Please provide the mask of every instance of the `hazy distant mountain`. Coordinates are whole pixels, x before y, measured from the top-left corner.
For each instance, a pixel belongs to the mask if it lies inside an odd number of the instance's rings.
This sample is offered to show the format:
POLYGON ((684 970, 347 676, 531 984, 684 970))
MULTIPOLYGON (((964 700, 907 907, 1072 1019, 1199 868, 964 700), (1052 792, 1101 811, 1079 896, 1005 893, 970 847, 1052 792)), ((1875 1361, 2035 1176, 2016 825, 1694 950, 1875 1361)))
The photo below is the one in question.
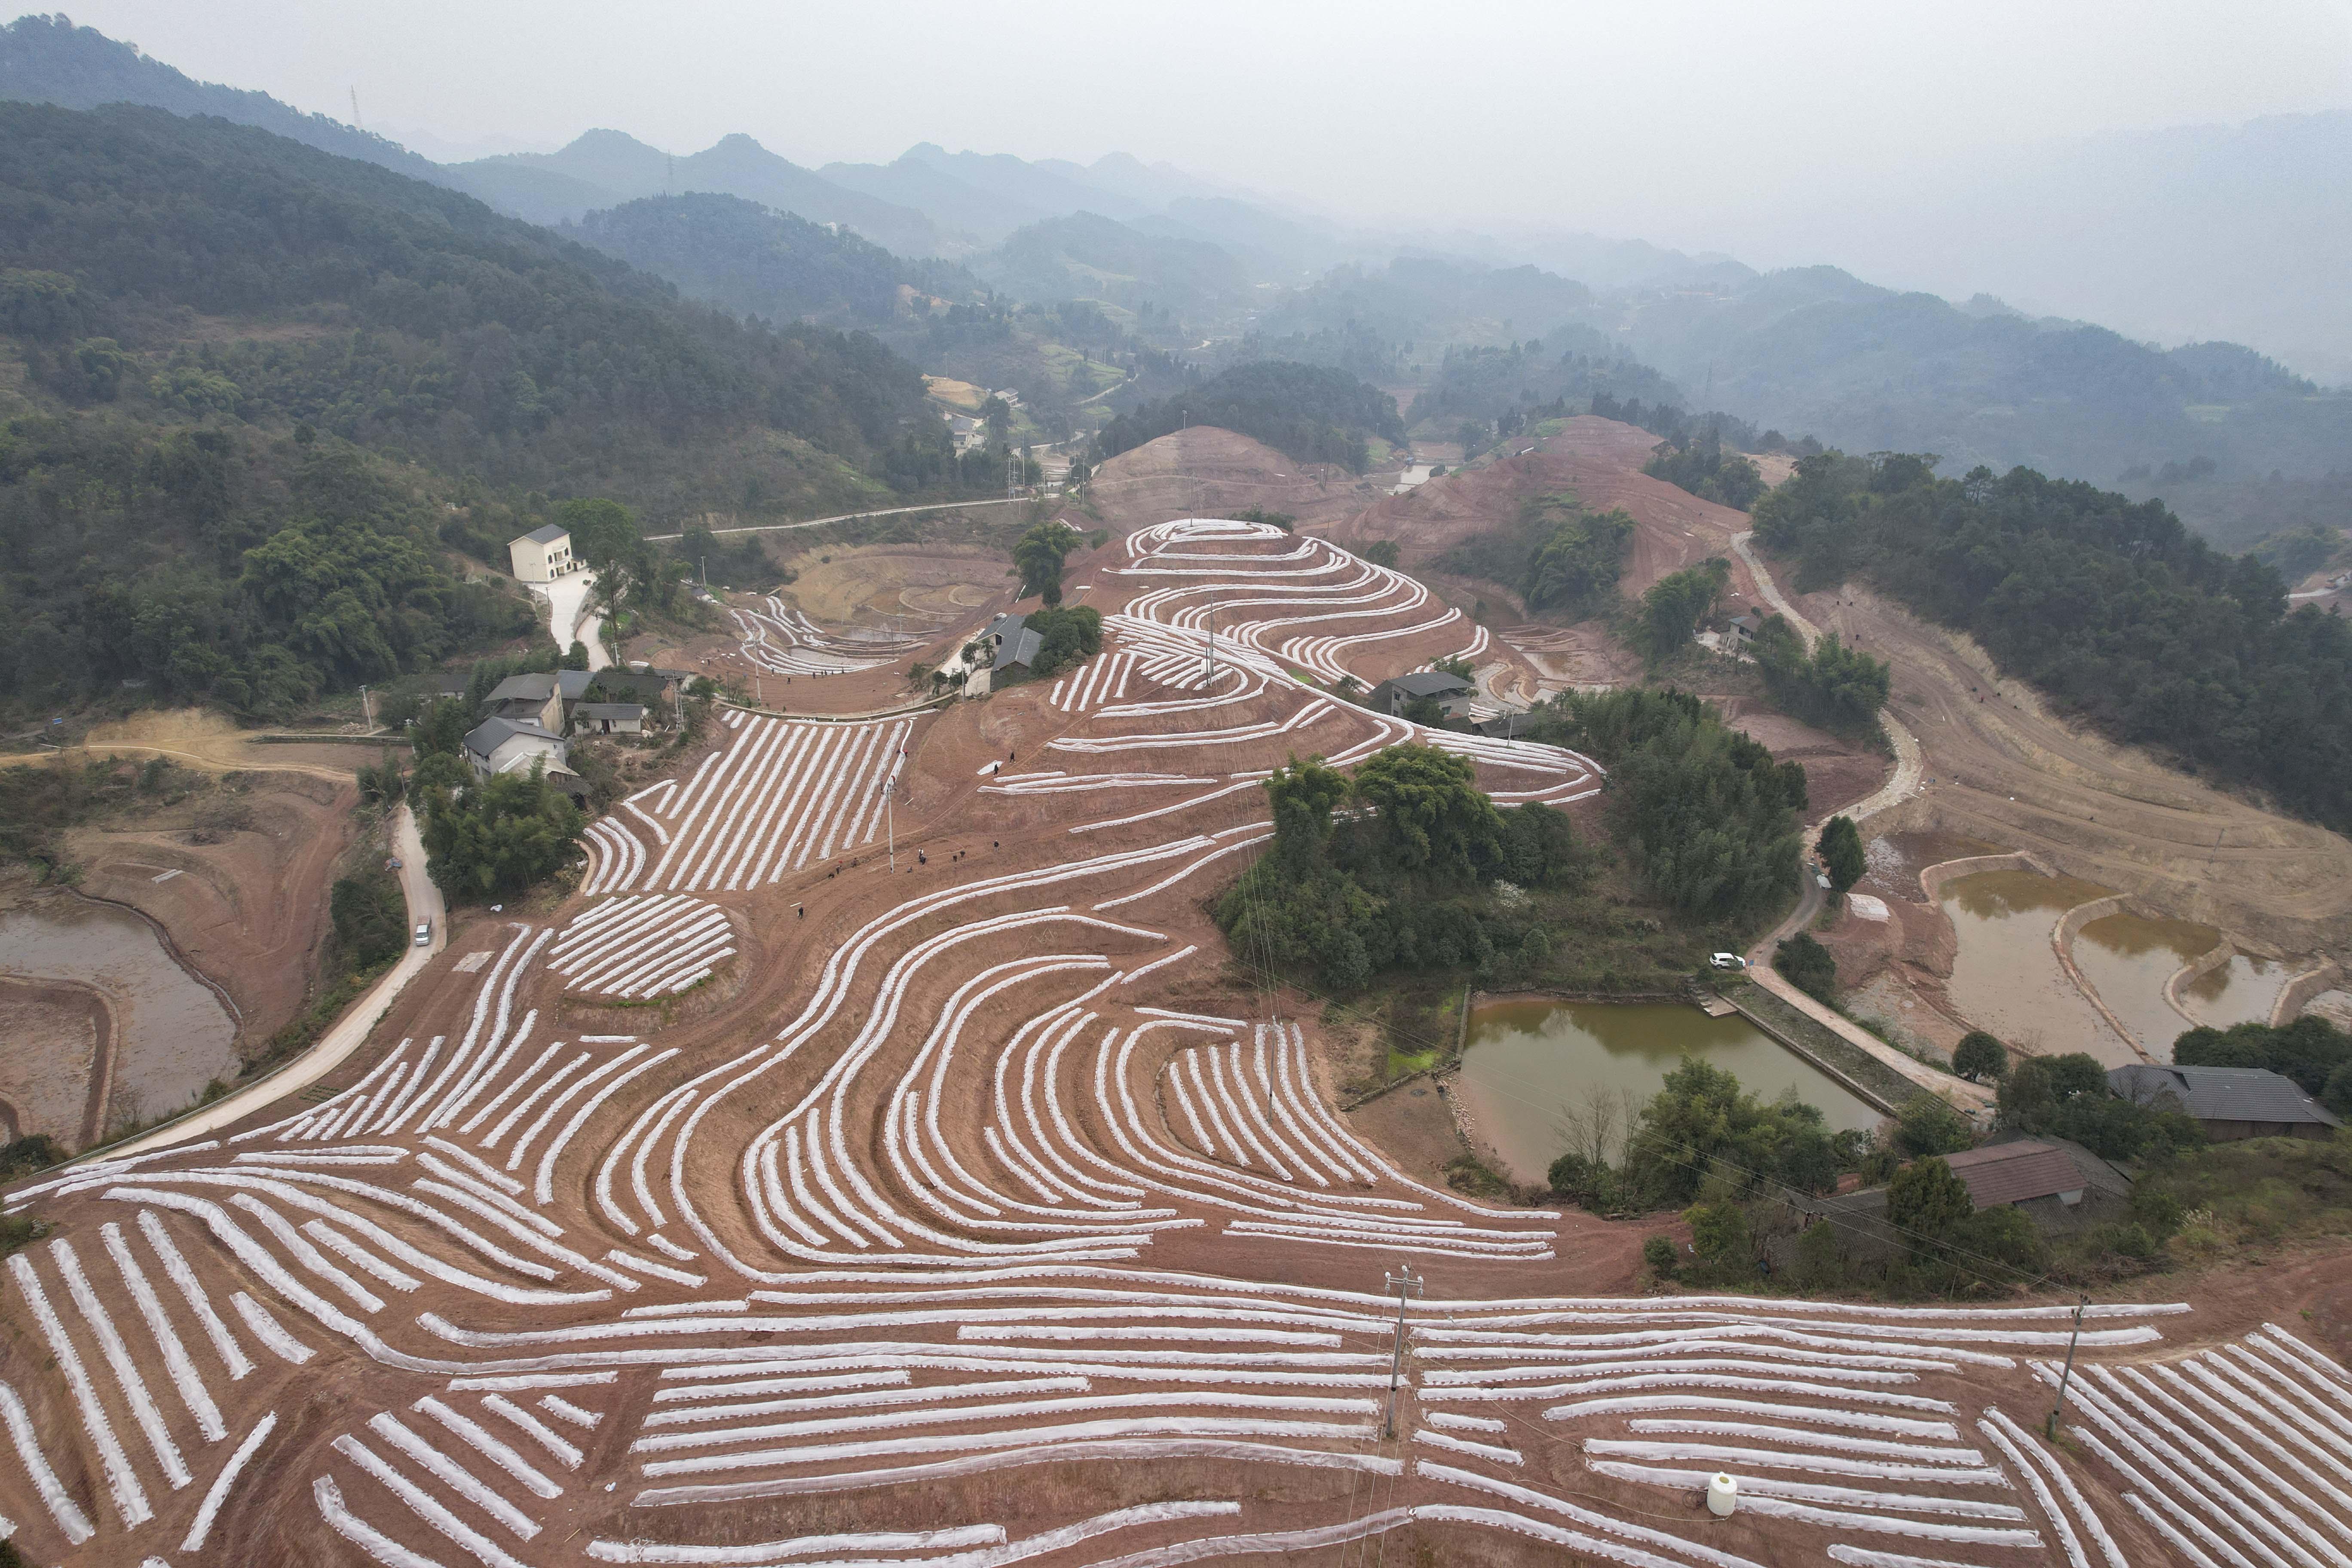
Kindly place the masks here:
POLYGON ((148 105, 184 116, 206 114, 266 130, 325 152, 377 163, 414 177, 448 184, 438 165, 394 142, 317 114, 306 114, 262 92, 196 81, 177 69, 87 26, 76 26, 65 16, 25 15, 0 29, 0 98, 85 110, 117 101, 148 105))
POLYGON ((1092 298, 1135 311, 1146 306, 1195 321, 1220 306, 1233 305, 1250 282, 1242 266, 1225 250, 1205 242, 1151 235, 1092 212, 1045 219, 1017 231, 1002 247, 971 258, 967 265, 976 278, 1016 299, 1038 302, 1092 298))
POLYGON ((2210 457, 2226 476, 2325 473, 2352 449, 2352 395, 2323 395, 2312 384, 2243 345, 2209 342, 2165 353, 2097 326, 2053 318, 2030 319, 1987 299, 1964 310, 1931 295, 1884 289, 1831 267, 1774 272, 1727 289, 1662 289, 1610 305, 1606 321, 1626 350, 1680 382, 1698 405, 1857 450, 1937 451, 1950 473, 1981 463, 2001 470, 2021 464, 2053 474, 2107 482, 2127 467, 2210 457))
POLYGON ((2225 338, 2245 342, 2308 374, 2352 382, 2352 289, 2345 285, 2352 245, 2352 112, 2263 118, 2239 127, 2185 127, 2043 145, 1927 172, 1855 203, 1845 191, 1813 205, 1798 196, 1748 225, 1780 253, 1836 257, 1847 269, 1955 296, 1987 289, 2035 310, 2100 321, 2132 334, 2172 341, 2225 338))
POLYGON ((715 303, 737 314, 782 321, 807 319, 840 325, 875 326, 893 320, 906 270, 892 254, 848 233, 839 233, 791 215, 780 215, 740 197, 699 193, 643 198, 590 215, 571 233, 594 247, 674 283, 686 294, 715 303))
POLYGON ((542 223, 575 222, 590 210, 646 196, 698 191, 737 196, 821 224, 839 224, 893 251, 910 256, 934 255, 940 247, 940 228, 922 213, 835 184, 770 152, 748 135, 735 134, 696 154, 676 158, 615 130, 592 130, 554 153, 509 155, 457 165, 450 173, 457 182, 504 209, 542 223))
POLYGON ((1413 350, 1410 358, 1433 369, 1444 345, 1451 343, 1493 344, 1553 335, 1566 323, 1584 323, 1594 310, 1594 293, 1582 283, 1532 267, 1492 268, 1454 258, 1400 257, 1383 268, 1341 268, 1276 302, 1260 315, 1256 329, 1269 340, 1353 326, 1413 350))

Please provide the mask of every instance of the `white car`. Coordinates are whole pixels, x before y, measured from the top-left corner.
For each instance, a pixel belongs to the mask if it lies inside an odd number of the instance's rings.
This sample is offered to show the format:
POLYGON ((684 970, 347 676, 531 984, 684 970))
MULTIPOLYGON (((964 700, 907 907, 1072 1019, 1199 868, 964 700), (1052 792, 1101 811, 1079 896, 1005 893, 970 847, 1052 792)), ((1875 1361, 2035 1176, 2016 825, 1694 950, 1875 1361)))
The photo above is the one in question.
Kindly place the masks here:
POLYGON ((415 928, 414 942, 416 947, 428 947, 432 941, 432 926, 429 920, 420 923, 415 928))
POLYGON ((1742 956, 1728 952, 1715 952, 1710 959, 1711 967, 1719 970, 1742 970, 1748 966, 1748 961, 1742 956))

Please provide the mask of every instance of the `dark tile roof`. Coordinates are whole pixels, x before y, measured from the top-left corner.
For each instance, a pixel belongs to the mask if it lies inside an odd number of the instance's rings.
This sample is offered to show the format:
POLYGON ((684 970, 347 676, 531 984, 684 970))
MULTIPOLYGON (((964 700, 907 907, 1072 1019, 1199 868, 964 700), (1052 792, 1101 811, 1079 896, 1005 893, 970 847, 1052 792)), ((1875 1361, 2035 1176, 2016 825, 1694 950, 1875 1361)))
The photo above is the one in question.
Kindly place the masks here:
POLYGON ((1472 689, 1469 682, 1455 675, 1438 670, 1420 670, 1402 675, 1381 684, 1410 697, 1438 696, 1466 692, 1472 689))
POLYGON ((467 750, 488 760, 506 741, 519 735, 561 742, 559 738, 539 724, 495 717, 485 721, 466 735, 463 742, 467 750))
POLYGON ((568 538, 568 531, 560 525, 550 523, 526 533, 522 538, 544 545, 568 538))
POLYGON ((588 671, 561 669, 551 672, 530 672, 507 678, 492 689, 486 700, 491 703, 512 701, 543 702, 552 694, 560 693, 564 700, 576 700, 583 695, 595 678, 588 671))
POLYGON ((999 668, 1030 664, 1042 646, 1042 635, 1027 627, 1024 616, 1005 613, 994 617, 981 636, 996 647, 995 665, 999 668))
POLYGON ((575 718, 593 720, 604 719, 625 720, 642 720, 646 710, 644 705, 632 702, 580 703, 573 710, 575 718))
POLYGON ((2341 1120, 2311 1099, 2290 1078, 2262 1068, 2136 1064, 2111 1069, 2107 1075, 2111 1089, 2121 1097, 2146 1104, 2166 1096, 2178 1100, 2189 1114, 2201 1121, 2341 1126, 2341 1120))
POLYGON ((2065 1152, 2045 1142, 2023 1141, 1967 1151, 1946 1156, 1947 1163, 1968 1187, 1976 1207, 1982 1209, 2084 1190, 2087 1181, 2065 1152))

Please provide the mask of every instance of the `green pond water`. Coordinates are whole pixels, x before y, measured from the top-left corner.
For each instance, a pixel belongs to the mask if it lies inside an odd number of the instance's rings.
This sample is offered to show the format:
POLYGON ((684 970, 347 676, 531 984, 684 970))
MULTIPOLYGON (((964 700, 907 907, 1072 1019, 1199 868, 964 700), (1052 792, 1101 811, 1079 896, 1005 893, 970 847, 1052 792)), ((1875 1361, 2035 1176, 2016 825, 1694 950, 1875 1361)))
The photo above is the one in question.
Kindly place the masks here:
POLYGON ((1590 1004, 1533 999, 1486 1004, 1472 1011, 1463 1064, 1453 1089, 1475 1135, 1499 1156, 1513 1180, 1538 1183, 1571 1138, 1570 1127, 1601 1097, 1633 1107, 1654 1093, 1686 1054, 1733 1072, 1746 1089, 1769 1100, 1788 1089, 1822 1110, 1831 1129, 1870 1128, 1883 1113, 1737 1015, 1716 1019, 1683 1004, 1590 1004))

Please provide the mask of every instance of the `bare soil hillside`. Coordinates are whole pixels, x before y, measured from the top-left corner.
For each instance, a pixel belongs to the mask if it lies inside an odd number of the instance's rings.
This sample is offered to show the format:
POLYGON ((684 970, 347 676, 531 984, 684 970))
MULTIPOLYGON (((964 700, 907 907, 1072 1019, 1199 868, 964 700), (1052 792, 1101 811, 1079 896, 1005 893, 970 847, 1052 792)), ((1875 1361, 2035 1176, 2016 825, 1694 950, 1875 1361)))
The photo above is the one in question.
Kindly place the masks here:
POLYGON ((1163 437, 1106 461, 1088 486, 1088 498, 1098 525, 1080 521, 1089 513, 1070 513, 1075 527, 1107 526, 1118 532, 1181 516, 1227 517, 1252 507, 1284 513, 1307 522, 1333 520, 1363 504, 1381 488, 1330 464, 1304 464, 1250 437, 1205 425, 1163 437))

